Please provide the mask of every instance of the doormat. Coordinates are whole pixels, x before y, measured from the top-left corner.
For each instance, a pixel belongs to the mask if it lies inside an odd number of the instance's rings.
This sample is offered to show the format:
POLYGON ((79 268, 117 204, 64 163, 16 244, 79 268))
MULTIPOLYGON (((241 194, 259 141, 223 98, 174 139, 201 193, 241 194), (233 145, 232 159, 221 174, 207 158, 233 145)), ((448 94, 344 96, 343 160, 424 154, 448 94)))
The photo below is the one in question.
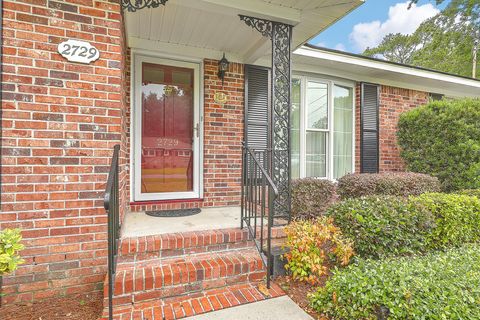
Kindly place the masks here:
POLYGON ((168 210, 150 211, 146 211, 146 214, 150 216, 157 217, 180 217, 189 216, 193 215, 198 214, 201 212, 201 208, 194 208, 190 209, 184 209, 168 210))

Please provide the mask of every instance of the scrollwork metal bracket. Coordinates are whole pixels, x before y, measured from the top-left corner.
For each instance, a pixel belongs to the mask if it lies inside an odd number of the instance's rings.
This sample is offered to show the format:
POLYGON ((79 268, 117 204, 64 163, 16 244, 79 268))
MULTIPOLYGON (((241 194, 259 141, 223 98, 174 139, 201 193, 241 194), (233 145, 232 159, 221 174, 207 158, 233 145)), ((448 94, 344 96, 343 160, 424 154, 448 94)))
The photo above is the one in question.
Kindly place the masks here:
POLYGON ((256 30, 260 33, 265 37, 272 38, 273 22, 269 20, 258 18, 243 15, 239 15, 241 21, 244 21, 246 25, 256 30))
POLYGON ((122 0, 121 3, 122 8, 130 12, 135 12, 142 9, 147 8, 156 8, 160 6, 161 5, 165 5, 168 0, 122 0))

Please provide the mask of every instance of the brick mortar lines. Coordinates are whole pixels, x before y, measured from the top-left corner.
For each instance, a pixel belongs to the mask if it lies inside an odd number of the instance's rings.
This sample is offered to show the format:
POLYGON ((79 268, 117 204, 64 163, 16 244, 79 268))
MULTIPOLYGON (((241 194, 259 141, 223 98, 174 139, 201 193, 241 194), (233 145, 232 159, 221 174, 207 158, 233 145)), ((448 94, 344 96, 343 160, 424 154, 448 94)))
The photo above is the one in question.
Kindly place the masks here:
POLYGON ((27 249, 22 252, 27 261, 14 275, 4 279, 5 302, 30 300, 60 294, 98 290, 104 277, 106 248, 106 217, 100 205, 112 148, 120 139, 121 77, 122 43, 119 38, 121 22, 119 4, 102 1, 79 0, 73 3, 37 0, 26 3, 5 1, 3 26, 4 46, 3 103, 3 144, 2 171, 2 213, 0 227, 23 227, 27 249), (89 66, 67 62, 56 51, 57 44, 69 37, 91 41, 101 52, 101 58, 89 66))

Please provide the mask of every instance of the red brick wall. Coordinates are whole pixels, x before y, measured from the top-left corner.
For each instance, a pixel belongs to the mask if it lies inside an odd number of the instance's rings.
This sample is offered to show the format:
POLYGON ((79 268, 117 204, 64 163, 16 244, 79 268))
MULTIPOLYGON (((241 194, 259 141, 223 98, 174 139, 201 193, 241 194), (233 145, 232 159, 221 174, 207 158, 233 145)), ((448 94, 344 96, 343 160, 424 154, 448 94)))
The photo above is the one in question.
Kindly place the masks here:
POLYGON ((405 164, 401 158, 396 135, 398 122, 400 114, 419 106, 427 103, 429 98, 428 93, 419 91, 398 88, 385 86, 381 86, 380 93, 380 107, 379 120, 380 134, 379 138, 380 148, 380 172, 397 171, 405 171, 405 164))
MULTIPOLYGON (((242 64, 230 63, 229 69, 225 76, 223 88, 221 80, 217 77, 218 67, 218 60, 205 60, 203 65, 204 71, 203 77, 204 81, 204 137, 203 142, 204 150, 203 155, 204 159, 203 164, 204 176, 203 200, 196 199, 185 201, 136 202, 130 206, 132 211, 156 210, 213 206, 230 206, 239 205, 240 197, 241 167, 241 143, 243 139, 244 103, 244 69, 242 64), (215 103, 214 98, 215 93, 220 91, 226 93, 228 97, 227 102, 223 104, 215 103)), ((132 183, 131 176, 128 182, 132 183)))
POLYGON ((21 254, 27 262, 13 275, 4 277, 4 302, 25 301, 53 296, 101 289, 106 269, 106 215, 101 205, 113 145, 121 141, 122 94, 121 90, 123 61, 120 6, 116 2, 104 0, 74 0, 68 1, 18 0, 4 1, 3 24, 4 49, 2 119, 2 184, 0 228, 22 227, 26 248, 21 254), (67 62, 57 51, 57 44, 69 38, 87 40, 100 50, 100 59, 89 65, 67 62))
MULTIPOLYGON (((379 142, 380 146, 379 165, 380 172, 401 171, 405 171, 405 166, 403 161, 400 156, 400 151, 397 142, 396 134, 398 121, 400 114, 419 106, 427 103, 429 98, 429 94, 425 92, 386 86, 382 85, 380 89, 379 126, 379 142)), ((360 173, 360 119, 361 87, 358 83, 357 87, 356 116, 356 171, 360 173)))

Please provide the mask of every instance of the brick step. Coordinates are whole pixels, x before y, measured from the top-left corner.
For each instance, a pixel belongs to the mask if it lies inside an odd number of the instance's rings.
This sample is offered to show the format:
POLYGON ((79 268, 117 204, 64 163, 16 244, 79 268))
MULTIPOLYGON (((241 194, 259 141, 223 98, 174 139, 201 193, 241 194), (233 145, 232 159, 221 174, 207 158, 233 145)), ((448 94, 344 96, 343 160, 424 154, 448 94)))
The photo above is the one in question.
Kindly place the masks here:
MULTIPOLYGON (((282 289, 272 282, 271 288, 267 290, 262 282, 256 282, 229 286, 221 288, 207 290, 197 293, 184 295, 172 298, 163 299, 159 299, 147 302, 136 303, 128 306, 122 306, 114 308, 114 320, 132 320, 136 319, 153 320, 167 320, 180 319, 209 312, 223 309, 285 295, 282 289), (259 285, 263 285, 264 289, 259 289, 259 285)), ((104 320, 107 316, 104 312, 104 320)))
MULTIPOLYGON (((123 305, 156 299, 161 299, 191 293, 199 292, 213 288, 217 288, 235 284, 261 280, 265 275, 265 269, 261 258, 258 252, 253 246, 249 248, 218 252, 213 252, 197 254, 173 258, 159 258, 122 263, 118 264, 115 278, 114 305, 123 305)), ((107 291, 104 296, 107 297, 107 291)))
MULTIPOLYGON (((158 257, 170 257, 194 254, 204 252, 221 251, 234 249, 245 248, 253 246, 253 241, 249 240, 248 231, 244 229, 233 228, 229 229, 212 230, 189 232, 165 234, 149 236, 133 237, 120 239, 119 251, 120 261, 132 261, 137 258, 143 259, 147 259, 149 255, 154 254, 158 257)), ((284 237, 283 228, 272 228, 272 237, 284 237)))

